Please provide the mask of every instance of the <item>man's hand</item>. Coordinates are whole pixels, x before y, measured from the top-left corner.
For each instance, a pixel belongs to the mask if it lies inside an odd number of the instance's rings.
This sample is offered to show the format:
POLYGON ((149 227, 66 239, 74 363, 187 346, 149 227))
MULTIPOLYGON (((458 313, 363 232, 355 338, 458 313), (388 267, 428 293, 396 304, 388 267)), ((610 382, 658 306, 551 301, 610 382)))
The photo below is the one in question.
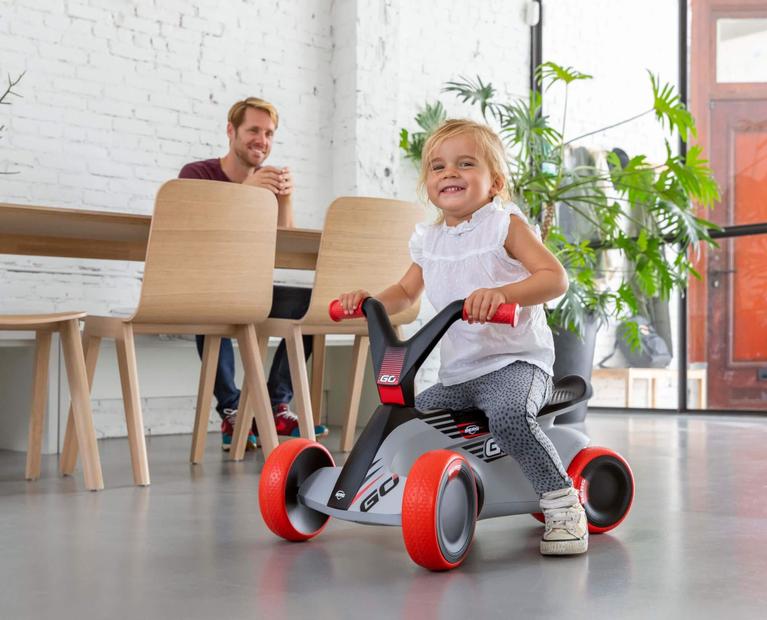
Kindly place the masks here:
POLYGON ((495 313, 500 305, 508 302, 502 291, 497 288, 482 288, 474 291, 465 300, 464 307, 468 316, 468 323, 472 324, 476 322, 483 324, 491 318, 495 313))
POLYGON ((242 184, 268 189, 278 196, 286 196, 291 194, 293 187, 292 176, 288 168, 278 168, 270 166, 266 166, 256 169, 252 169, 242 184))

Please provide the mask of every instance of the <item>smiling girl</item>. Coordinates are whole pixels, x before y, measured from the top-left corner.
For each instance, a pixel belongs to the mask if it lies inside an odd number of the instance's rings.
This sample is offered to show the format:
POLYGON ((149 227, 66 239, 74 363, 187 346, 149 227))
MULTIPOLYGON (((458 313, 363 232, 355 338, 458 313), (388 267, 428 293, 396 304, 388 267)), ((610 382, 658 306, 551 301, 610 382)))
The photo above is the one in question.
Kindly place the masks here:
MULTIPOLYGON (((468 321, 454 323, 442 338, 439 382, 416 396, 416 407, 423 409, 480 407, 487 415, 491 431, 499 446, 517 461, 539 495, 546 525, 540 547, 542 554, 575 554, 587 551, 588 536, 585 512, 555 449, 535 418, 552 393, 553 339, 541 304, 564 294, 569 284, 562 265, 541 241, 538 232, 530 226, 521 210, 508 200, 504 170, 505 153, 500 139, 489 127, 467 120, 448 120, 424 144, 419 185, 440 213, 436 223, 418 225, 409 243, 413 262, 400 281, 375 296, 391 315, 400 312, 415 302, 423 290, 437 312, 456 299, 464 298, 468 321), (501 304, 516 302, 522 307, 517 329, 487 322, 501 304)), ((358 289, 338 296, 348 315, 370 294, 358 289)))

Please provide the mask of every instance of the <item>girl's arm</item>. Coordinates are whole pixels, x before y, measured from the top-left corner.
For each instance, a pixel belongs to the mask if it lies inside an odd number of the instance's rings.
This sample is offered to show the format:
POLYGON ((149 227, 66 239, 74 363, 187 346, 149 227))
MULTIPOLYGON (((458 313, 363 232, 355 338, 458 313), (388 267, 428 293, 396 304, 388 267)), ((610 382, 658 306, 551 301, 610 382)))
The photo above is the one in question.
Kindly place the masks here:
POLYGON ((478 321, 482 323, 494 314, 500 304, 515 302, 522 306, 528 306, 540 304, 560 296, 566 292, 569 284, 565 270, 559 261, 543 244, 527 224, 516 216, 511 216, 508 234, 504 246, 509 256, 520 261, 531 274, 529 278, 493 289, 478 289, 467 298, 465 307, 469 315, 469 322, 478 321))
MULTIPOLYGON (((392 315, 403 311, 415 303, 421 294, 424 288, 422 268, 413 262, 402 278, 395 284, 385 289, 375 296, 384 306, 388 314, 392 315)), ((359 289, 354 291, 341 294, 339 298, 342 306, 347 314, 351 314, 364 298, 371 296, 367 291, 359 289)))

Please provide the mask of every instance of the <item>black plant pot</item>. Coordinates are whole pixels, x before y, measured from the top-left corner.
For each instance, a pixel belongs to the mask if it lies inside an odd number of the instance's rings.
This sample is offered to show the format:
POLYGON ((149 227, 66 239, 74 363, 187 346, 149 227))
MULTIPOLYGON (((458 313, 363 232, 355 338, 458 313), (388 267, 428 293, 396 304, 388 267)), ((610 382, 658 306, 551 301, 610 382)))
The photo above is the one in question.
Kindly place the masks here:
MULTIPOLYGON (((584 334, 577 334, 570 331, 554 331, 555 362, 553 368, 555 381, 567 375, 579 375, 590 383, 593 368, 596 337, 600 324, 598 318, 594 317, 584 324, 584 334)), ((575 409, 556 418, 555 424, 559 425, 564 424, 583 423, 587 412, 588 402, 578 403, 575 409)))

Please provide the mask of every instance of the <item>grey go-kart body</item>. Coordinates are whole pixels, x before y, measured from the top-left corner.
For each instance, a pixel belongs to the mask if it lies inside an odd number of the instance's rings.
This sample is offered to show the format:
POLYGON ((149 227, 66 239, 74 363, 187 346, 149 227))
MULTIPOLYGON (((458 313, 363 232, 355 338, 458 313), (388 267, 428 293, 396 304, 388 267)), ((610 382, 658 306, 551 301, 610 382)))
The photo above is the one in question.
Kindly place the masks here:
MULTIPOLYGON (((363 305, 368 319, 374 367, 383 404, 378 407, 354 447, 343 467, 323 467, 314 471, 310 463, 306 463, 307 470, 295 472, 301 483, 297 495, 298 503, 320 513, 345 520, 377 525, 401 525, 403 493, 408 474, 417 459, 429 451, 443 449, 454 451, 465 457, 473 471, 477 486, 477 518, 482 519, 505 515, 539 512, 539 501, 537 495, 516 461, 502 452, 490 434, 485 414, 479 409, 420 411, 414 407, 413 381, 415 372, 441 336, 461 314, 462 301, 451 304, 405 344, 396 339, 380 303, 370 298, 363 305), (396 360, 396 372, 392 375, 392 359, 396 360), (382 387, 381 378, 389 384, 382 387)), ((566 469, 572 460, 589 442, 588 436, 573 427, 554 425, 554 418, 592 396, 590 386, 580 377, 570 376, 557 383, 550 401, 539 413, 538 422, 557 450, 566 469)), ((297 510, 290 517, 301 521, 302 510, 297 510)))
MULTIPOLYGON (((478 483, 479 507, 478 520, 505 515, 539 512, 538 496, 516 461, 503 453, 487 430, 475 422, 478 411, 461 416, 462 412, 428 411, 398 426, 388 435, 375 453, 359 489, 336 488, 343 467, 326 467, 315 472, 301 486, 298 493, 299 501, 308 507, 333 517, 356 522, 383 525, 401 525, 401 512, 403 492, 408 473, 416 459, 429 450, 446 449, 461 453, 471 465, 478 483), (348 508, 333 507, 332 499, 343 500, 347 493, 354 494, 348 508)), ((590 442, 588 437, 573 427, 553 425, 553 418, 567 409, 538 418, 541 427, 556 448, 566 468, 575 455, 590 442)))

